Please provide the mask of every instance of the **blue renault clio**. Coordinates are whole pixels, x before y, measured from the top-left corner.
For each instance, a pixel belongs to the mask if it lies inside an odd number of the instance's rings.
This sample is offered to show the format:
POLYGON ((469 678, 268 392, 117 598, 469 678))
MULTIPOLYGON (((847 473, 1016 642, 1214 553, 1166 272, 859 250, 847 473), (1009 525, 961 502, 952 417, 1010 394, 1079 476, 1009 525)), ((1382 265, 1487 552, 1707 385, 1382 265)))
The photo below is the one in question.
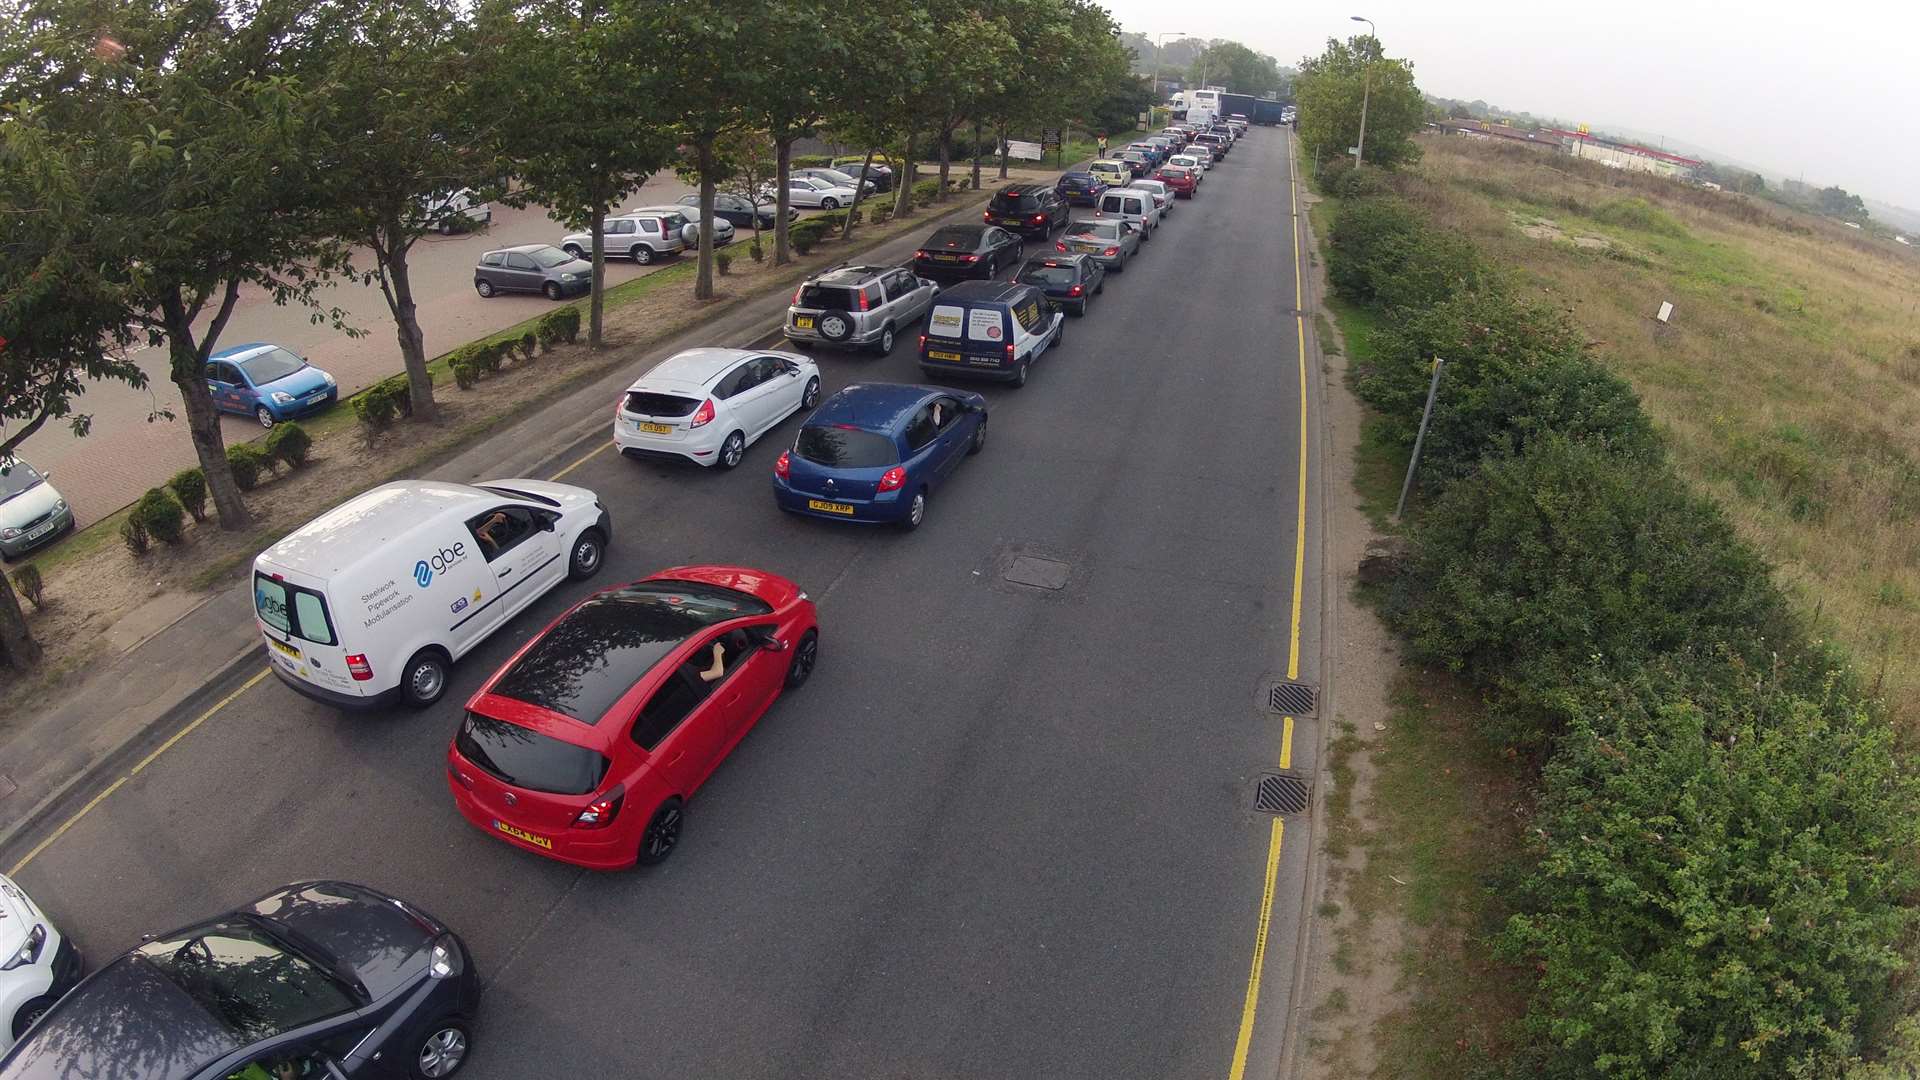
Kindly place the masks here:
POLYGON ((204 375, 214 406, 220 411, 254 416, 263 427, 271 428, 277 422, 326 408, 337 400, 338 392, 336 379, 284 347, 258 342, 230 347, 212 355, 206 363, 204 375))
POLYGON ((854 522, 895 524, 910 531, 923 523, 930 494, 956 470, 961 460, 984 447, 988 415, 985 399, 978 394, 931 386, 871 383, 850 385, 824 401, 800 427, 794 445, 780 455, 775 464, 773 483, 778 508, 796 514, 854 522))

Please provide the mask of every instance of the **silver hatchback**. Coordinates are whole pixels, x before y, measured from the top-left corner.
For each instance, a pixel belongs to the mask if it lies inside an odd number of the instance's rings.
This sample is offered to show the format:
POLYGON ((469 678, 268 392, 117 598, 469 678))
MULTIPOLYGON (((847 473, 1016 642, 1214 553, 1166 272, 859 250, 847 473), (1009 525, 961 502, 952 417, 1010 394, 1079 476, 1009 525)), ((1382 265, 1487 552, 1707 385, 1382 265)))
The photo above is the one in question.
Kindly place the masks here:
POLYGON ((488 251, 482 255, 475 270, 475 289, 481 297, 490 297, 503 292, 538 292, 553 300, 588 291, 591 286, 592 264, 552 245, 530 244, 488 251))
POLYGON ((891 266, 841 266, 805 281, 796 292, 783 331, 786 338, 804 349, 819 341, 846 347, 869 347, 882 354, 891 353, 896 336, 926 315, 940 286, 903 268, 891 266))

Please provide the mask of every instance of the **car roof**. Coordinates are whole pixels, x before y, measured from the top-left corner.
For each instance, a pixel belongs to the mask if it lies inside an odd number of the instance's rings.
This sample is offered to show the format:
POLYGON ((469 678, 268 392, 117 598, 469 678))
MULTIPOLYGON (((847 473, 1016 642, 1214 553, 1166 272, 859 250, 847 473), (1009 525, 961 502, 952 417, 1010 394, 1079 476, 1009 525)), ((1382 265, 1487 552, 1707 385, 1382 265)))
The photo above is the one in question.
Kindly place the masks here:
POLYGON ((995 195, 1020 195, 1037 194, 1050 189, 1050 185, 1035 183, 1020 182, 1003 186, 998 189, 995 195))
POLYGON ((956 391, 913 384, 878 383, 856 383, 848 385, 825 400, 807 420, 806 426, 845 424, 861 430, 890 433, 898 424, 924 401, 939 394, 952 394, 956 391))
POLYGON ((836 285, 852 285, 863 284, 874 278, 900 268, 892 266, 857 265, 835 267, 819 274, 809 280, 809 284, 836 285))
POLYGON ((236 362, 248 358, 257 353, 276 347, 272 343, 258 342, 254 342, 228 347, 212 354, 208 360, 227 360, 236 362))
POLYGON ((274 567, 325 579, 368 558, 406 559, 392 547, 408 531, 452 513, 478 512, 482 504, 497 503, 503 496, 476 487, 452 482, 411 480, 391 482, 371 489, 315 517, 259 555, 274 567), (354 542, 342 543, 343 535, 350 535, 354 542))
POLYGON ((1064 266, 1071 265, 1085 270, 1093 257, 1083 253, 1060 254, 1056 253, 1042 256, 1035 256, 1026 260, 1024 266, 1064 266))
POLYGON ((635 380, 629 389, 640 389, 657 383, 670 382, 690 384, 705 384, 747 357, 762 354, 753 351, 734 348, 702 347, 682 351, 668 358, 635 380))
MULTIPOLYGON (((501 253, 516 253, 525 254, 534 251, 553 247, 554 245, 542 243, 531 243, 489 250, 482 255, 487 255, 501 253)), ((617 216, 627 216, 625 215, 613 215, 617 216)))
POLYGON ((1032 287, 1016 283, 993 280, 966 280, 941 291, 935 299, 936 304, 946 304, 956 302, 977 304, 1012 303, 1032 287))
POLYGON ((65 996, 5 1058, 0 1074, 6 1080, 65 1080, 70 1077, 138 1076, 143 1080, 186 1080, 210 1063, 242 1048, 240 1040, 152 963, 127 954, 93 974, 65 996))

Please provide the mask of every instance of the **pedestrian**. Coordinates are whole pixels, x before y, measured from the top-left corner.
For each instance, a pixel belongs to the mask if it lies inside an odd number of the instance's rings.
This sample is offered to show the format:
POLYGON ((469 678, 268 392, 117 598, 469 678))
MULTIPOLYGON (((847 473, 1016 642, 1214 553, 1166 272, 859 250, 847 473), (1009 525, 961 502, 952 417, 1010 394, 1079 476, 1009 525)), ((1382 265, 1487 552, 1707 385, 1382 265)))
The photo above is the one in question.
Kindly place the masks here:
POLYGON ((1097 135, 1097 141, 1098 153, 1101 158, 1105 158, 1108 151, 1108 139, 1106 133, 1102 132, 1097 135))

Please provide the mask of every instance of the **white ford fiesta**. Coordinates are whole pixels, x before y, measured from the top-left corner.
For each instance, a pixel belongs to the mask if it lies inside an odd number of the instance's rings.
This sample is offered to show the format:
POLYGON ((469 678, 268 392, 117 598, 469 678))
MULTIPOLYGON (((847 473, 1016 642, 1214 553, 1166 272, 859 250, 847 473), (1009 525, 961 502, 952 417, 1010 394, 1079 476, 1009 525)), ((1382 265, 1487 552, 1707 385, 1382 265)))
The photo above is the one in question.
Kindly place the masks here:
POLYGON ((810 358, 795 353, 702 347, 677 353, 635 381, 622 396, 614 419, 613 439, 623 454, 634 457, 671 458, 730 469, 742 461, 746 448, 792 414, 815 407, 821 394, 818 367, 810 358))
POLYGON ((4 1054, 50 1006, 79 980, 82 959, 70 941, 62 936, 47 917, 13 881, 0 874, 0 1054, 4 1054))

